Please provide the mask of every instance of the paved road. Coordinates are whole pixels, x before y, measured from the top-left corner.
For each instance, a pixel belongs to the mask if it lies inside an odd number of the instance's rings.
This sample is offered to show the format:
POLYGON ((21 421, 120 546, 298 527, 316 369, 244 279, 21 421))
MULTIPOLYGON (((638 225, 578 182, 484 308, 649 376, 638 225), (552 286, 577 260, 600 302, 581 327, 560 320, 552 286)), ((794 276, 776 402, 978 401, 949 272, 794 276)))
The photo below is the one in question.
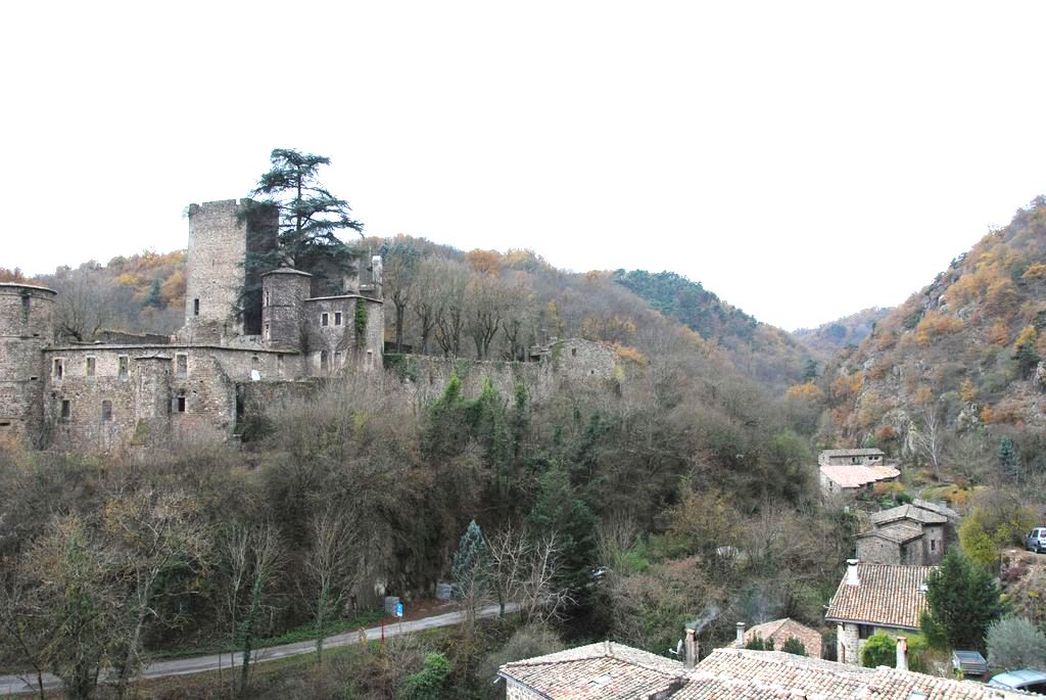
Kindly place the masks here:
MULTIPOLYGON (((226 653, 156 662, 145 667, 142 674, 143 678, 156 678, 216 671, 220 668, 238 667, 242 660, 242 653, 231 654, 226 653)), ((464 614, 458 611, 385 625, 385 637, 458 624, 463 621, 464 614)), ((315 652, 315 640, 254 650, 253 661, 257 663, 315 652)), ((24 676, 0 676, 0 696, 37 692, 35 675, 24 676)), ((326 638, 324 644, 325 649, 358 643, 361 638, 360 629, 326 638)), ((45 689, 53 689, 60 687, 61 683, 57 677, 47 673, 44 678, 45 689)), ((366 640, 378 640, 381 635, 381 626, 365 629, 366 640)), ((480 617, 495 617, 498 613, 498 605, 484 607, 479 613, 480 617)), ((513 612, 519 607, 515 604, 506 604, 506 612, 513 612)))

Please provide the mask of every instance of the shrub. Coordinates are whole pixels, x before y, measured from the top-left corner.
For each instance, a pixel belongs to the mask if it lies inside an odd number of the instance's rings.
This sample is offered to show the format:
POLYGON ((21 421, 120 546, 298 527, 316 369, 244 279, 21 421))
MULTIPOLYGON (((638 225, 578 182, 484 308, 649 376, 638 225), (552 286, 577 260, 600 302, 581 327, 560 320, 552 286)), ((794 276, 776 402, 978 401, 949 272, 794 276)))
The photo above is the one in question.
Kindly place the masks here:
POLYGON ((450 664, 442 653, 431 653, 426 656, 422 670, 407 677, 397 696, 402 700, 437 700, 443 696, 443 688, 450 673, 450 664))
POLYGON ((1002 668, 1008 670, 1023 668, 1046 668, 1046 635, 1030 621, 1021 617, 1007 617, 994 622, 988 629, 986 637, 989 664, 994 668, 1002 668))
POLYGON ((877 632, 867 639, 861 651, 861 661, 863 666, 873 668, 880 666, 893 666, 896 659, 896 640, 883 632, 877 632))
POLYGON ((774 643, 772 639, 764 639, 756 635, 749 640, 745 645, 746 649, 765 651, 774 651, 774 643))
POLYGON ((803 643, 795 637, 790 637, 782 644, 781 651, 792 654, 803 656, 807 656, 807 652, 803 643))

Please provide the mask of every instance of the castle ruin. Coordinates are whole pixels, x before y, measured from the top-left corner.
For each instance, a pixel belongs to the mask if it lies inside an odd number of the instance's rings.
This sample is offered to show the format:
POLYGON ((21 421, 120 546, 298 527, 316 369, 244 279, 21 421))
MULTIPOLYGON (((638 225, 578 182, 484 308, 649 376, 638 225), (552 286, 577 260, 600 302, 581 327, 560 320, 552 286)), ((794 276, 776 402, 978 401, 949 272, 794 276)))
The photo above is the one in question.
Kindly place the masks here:
POLYGON ((345 371, 380 371, 384 324, 379 260, 368 261, 373 272, 365 281, 356 269, 344 274, 340 294, 319 296, 313 294, 313 275, 301 270, 280 267, 250 281, 245 263, 249 251, 263 251, 277 246, 277 213, 274 208, 251 206, 249 200, 228 200, 190 205, 185 324, 165 343, 56 343, 53 317, 56 292, 42 287, 16 283, 0 283, 0 433, 44 448, 109 450, 127 446, 159 446, 179 436, 225 439, 232 437, 242 413, 244 389, 259 383, 274 384, 329 377, 345 371))

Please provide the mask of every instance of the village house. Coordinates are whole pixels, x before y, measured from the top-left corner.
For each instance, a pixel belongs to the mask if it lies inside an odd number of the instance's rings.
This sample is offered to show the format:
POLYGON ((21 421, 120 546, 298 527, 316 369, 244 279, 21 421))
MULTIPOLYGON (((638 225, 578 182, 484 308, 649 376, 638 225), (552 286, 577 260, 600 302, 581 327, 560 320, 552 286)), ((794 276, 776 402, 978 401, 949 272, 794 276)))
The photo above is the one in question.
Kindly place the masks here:
POLYGON ((954 511, 919 500, 920 505, 912 503, 874 513, 869 516, 869 528, 857 536, 856 558, 863 562, 872 563, 925 566, 939 564, 948 545, 955 541, 955 524, 958 520, 944 513, 954 511))
POLYGON ((847 569, 825 614, 826 621, 837 625, 837 658, 839 662, 860 666, 860 654, 866 640, 877 632, 883 631, 895 636, 919 630, 919 618, 926 605, 924 582, 933 568, 928 566, 903 566, 861 562, 851 558, 847 563, 847 569))
POLYGON ((871 448, 821 450, 818 457, 819 479, 823 495, 827 497, 843 495, 852 496, 867 490, 876 483, 894 481, 900 476, 900 471, 895 467, 884 463, 885 455, 882 450, 871 448))
POLYGON ((734 648, 743 648, 757 638, 764 641, 772 641, 774 650, 781 650, 788 639, 794 638, 802 644, 807 656, 814 658, 822 658, 822 651, 823 639, 821 633, 790 618, 784 618, 753 626, 747 630, 744 622, 737 622, 735 642, 730 646, 734 648))
POLYGON ((780 652, 729 648, 716 649, 698 663, 695 657, 681 662, 608 641, 542 656, 508 663, 499 668, 499 678, 505 681, 507 700, 668 700, 726 700, 732 698, 752 700, 865 698, 869 700, 927 700, 934 697, 961 700, 1017 699, 1023 696, 974 682, 935 677, 907 670, 907 647, 899 643, 896 667, 865 668, 780 652))

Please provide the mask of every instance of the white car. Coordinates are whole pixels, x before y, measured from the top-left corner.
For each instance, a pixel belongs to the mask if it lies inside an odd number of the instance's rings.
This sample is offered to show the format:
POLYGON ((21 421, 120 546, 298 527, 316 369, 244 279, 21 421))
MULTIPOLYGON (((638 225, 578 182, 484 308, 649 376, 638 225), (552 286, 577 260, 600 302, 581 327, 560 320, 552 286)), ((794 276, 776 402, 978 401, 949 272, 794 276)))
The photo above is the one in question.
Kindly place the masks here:
POLYGON ((1046 552, 1046 527, 1038 527, 1032 529, 1025 538, 1025 546, 1028 550, 1039 553, 1046 552))

